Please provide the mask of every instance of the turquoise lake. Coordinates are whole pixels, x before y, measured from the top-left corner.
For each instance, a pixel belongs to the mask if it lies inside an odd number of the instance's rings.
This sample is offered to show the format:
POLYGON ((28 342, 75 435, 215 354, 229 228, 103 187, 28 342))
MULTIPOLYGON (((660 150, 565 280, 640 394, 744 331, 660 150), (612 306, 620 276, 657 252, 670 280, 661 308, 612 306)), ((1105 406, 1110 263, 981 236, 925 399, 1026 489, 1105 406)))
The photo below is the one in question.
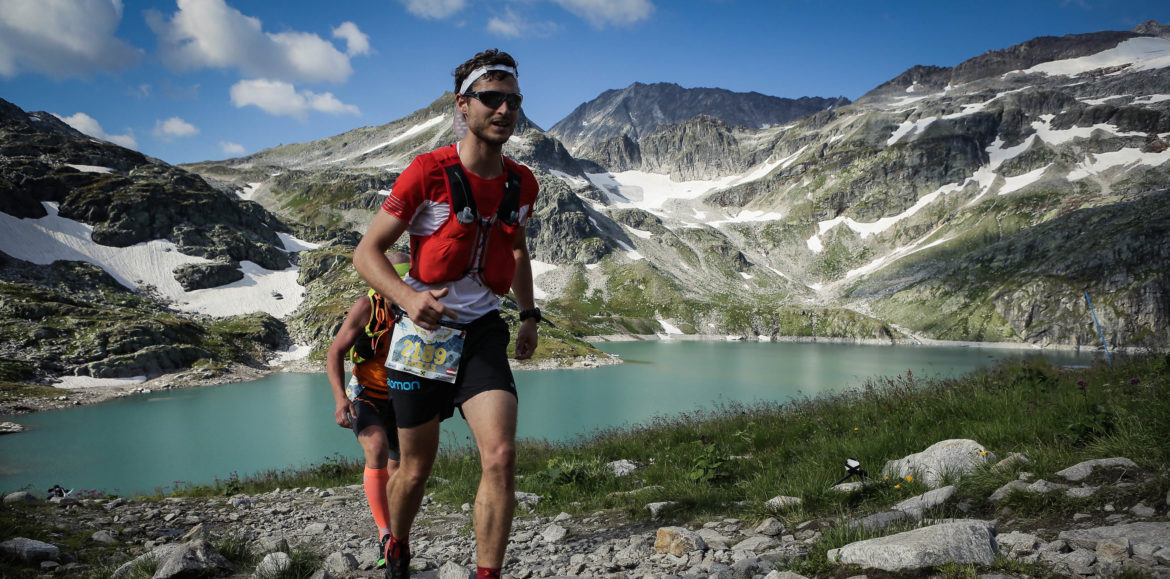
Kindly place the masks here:
MULTIPOLYGON (((28 488, 40 494, 55 483, 70 488, 131 495, 169 489, 178 484, 204 484, 236 473, 243 476, 275 469, 313 465, 337 453, 359 459, 361 452, 351 432, 334 424, 332 398, 324 374, 279 373, 254 382, 151 393, 88 406, 6 418, 29 428, 26 432, 0 437, 0 492, 28 488)), ((569 443, 607 428, 643 425, 656 418, 712 409, 728 403, 779 402, 860 386, 870 377, 904 375, 908 370, 921 377, 955 377, 1005 358, 1040 355, 1058 364, 1081 365, 1093 363, 1096 353, 953 347, 881 346, 810 343, 651 341, 598 344, 601 349, 621 356, 627 363, 594 369, 520 372, 516 375, 520 400, 519 437, 569 443)), ((467 427, 458 414, 444 423, 443 446, 470 444, 467 427)))

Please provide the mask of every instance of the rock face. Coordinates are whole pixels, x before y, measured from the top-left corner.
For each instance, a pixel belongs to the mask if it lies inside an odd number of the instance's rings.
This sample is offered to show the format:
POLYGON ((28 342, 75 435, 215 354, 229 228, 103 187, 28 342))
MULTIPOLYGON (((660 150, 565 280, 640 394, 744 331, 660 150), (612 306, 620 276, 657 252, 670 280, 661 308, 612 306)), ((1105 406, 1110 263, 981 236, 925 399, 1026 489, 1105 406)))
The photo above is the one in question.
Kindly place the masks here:
POLYGON ((549 130, 575 154, 627 135, 635 144, 662 126, 685 122, 702 115, 711 115, 726 125, 758 128, 782 124, 800 117, 848 104, 848 99, 811 97, 788 99, 768 96, 757 93, 736 93, 721 89, 686 89, 676 84, 666 83, 647 84, 636 83, 624 89, 606 91, 593 100, 580 106, 549 130))

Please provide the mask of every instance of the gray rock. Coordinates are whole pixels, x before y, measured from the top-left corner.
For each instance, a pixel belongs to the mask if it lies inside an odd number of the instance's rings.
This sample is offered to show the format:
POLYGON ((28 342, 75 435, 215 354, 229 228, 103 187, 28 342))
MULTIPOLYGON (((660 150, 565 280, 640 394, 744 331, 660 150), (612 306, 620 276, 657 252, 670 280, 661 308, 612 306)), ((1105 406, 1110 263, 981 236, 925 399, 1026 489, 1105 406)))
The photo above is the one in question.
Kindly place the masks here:
POLYGON ((324 567, 333 573, 341 574, 358 569, 358 561, 352 554, 342 551, 336 551, 325 558, 324 563, 324 567))
POLYGON ((1065 491, 1066 496, 1073 498, 1087 498, 1093 495, 1098 489, 1098 487, 1073 487, 1075 488, 1070 488, 1065 491))
POLYGON ((846 483, 842 483, 831 487, 831 490, 845 494, 858 491, 865 487, 863 482, 848 482, 846 483))
POLYGON ((766 502, 764 506, 772 510, 780 510, 799 505, 803 502, 801 498, 789 496, 776 496, 766 502))
POLYGON ((468 579, 474 576, 471 570, 451 561, 448 561, 439 568, 438 575, 438 579, 468 579))
POLYGON ((1013 490, 1025 490, 1029 487, 1029 483, 1019 480, 1015 480, 1007 483, 992 493, 988 500, 992 502, 998 502, 1004 500, 1013 490))
POLYGON ((1030 460, 1023 454, 1016 452, 1012 452, 1006 457, 995 464, 992 468, 998 471, 1007 471, 1017 466, 1030 464, 1030 460))
POLYGON ((764 536, 754 536, 743 540, 733 546, 733 549, 737 551, 745 551, 757 553, 761 553, 779 545, 778 541, 770 537, 764 536))
POLYGON ((16 504, 20 503, 27 504, 36 504, 40 502, 40 499, 26 491, 17 491, 4 496, 3 503, 6 504, 16 504))
POLYGON ((43 561, 56 560, 60 557, 59 547, 36 540, 22 537, 17 537, 0 543, 0 553, 8 557, 28 563, 38 563, 43 561))
POLYGON ((1095 469, 1102 468, 1117 468, 1136 469, 1137 465, 1132 460, 1122 457, 1113 457, 1115 458, 1098 459, 1085 461, 1057 472, 1056 474, 1071 482, 1079 482, 1090 476, 1095 469))
POLYGON ((654 551, 679 557, 683 556, 694 551, 705 551, 708 547, 701 537, 697 533, 681 527, 665 527, 658 529, 654 544, 654 551))
POLYGON ((1142 503, 1138 503, 1129 509, 1131 513, 1139 517, 1153 517, 1156 513, 1155 509, 1147 506, 1142 503))
POLYGON ((762 522, 754 529, 756 533, 774 537, 783 534, 786 529, 784 524, 774 518, 769 517, 762 522))
POLYGON ((613 473, 615 477, 623 477, 633 473, 639 468, 639 465, 635 462, 625 459, 614 461, 607 464, 606 467, 613 473))
POLYGON ((121 579, 129 576, 133 573, 135 569, 149 567, 157 567, 160 562, 166 560, 172 553, 180 548, 181 544, 169 544, 154 548, 142 555, 122 565, 111 575, 111 579, 121 579))
POLYGON ((154 579, 167 579, 177 577, 197 576, 228 573, 234 570, 234 566, 215 550, 204 540, 197 540, 192 542, 181 544, 168 555, 160 564, 154 575, 154 579))
POLYGON ((1098 560, 1094 552, 1086 549, 1077 549, 1069 553, 1057 553, 1048 555, 1047 560, 1055 566, 1058 570, 1077 575, 1087 575, 1094 574, 1092 566, 1098 560))
POLYGON ((329 524, 325 523, 312 523, 304 528, 303 533, 307 535, 321 535, 327 532, 330 528, 329 524))
POLYGON ((549 543, 557 543, 563 541, 569 534, 568 529, 560 525, 553 523, 555 524, 549 524, 542 532, 542 538, 549 543))
POLYGON ((650 511, 651 518, 656 519, 667 510, 678 503, 674 501, 665 501, 661 502, 648 503, 645 508, 650 511))
POLYGON ((1126 538, 1131 546, 1132 553, 1137 556, 1139 552, 1152 554, 1161 549, 1170 549, 1170 522, 1137 522, 1113 526, 1099 527, 1081 530, 1069 530, 1060 532, 1059 538, 1076 547, 1093 551, 1097 549, 1099 543, 1116 538, 1126 538))
POLYGON ((4 421, 6 422, 0 422, 0 435, 5 434, 10 434, 23 432, 26 428, 24 426, 17 423, 10 422, 4 421))
POLYGON ((808 579, 807 577, 790 571, 785 571, 773 570, 766 575, 763 579, 808 579))
POLYGON ((539 504, 542 498, 541 496, 531 493, 517 491, 514 493, 517 506, 522 506, 532 512, 539 504))
POLYGON ((717 550, 721 550, 728 549, 733 540, 729 537, 720 533, 714 529, 708 528, 704 528, 697 531, 697 533, 704 541, 710 549, 717 550))
POLYGON ((895 478, 901 478, 910 475, 917 476, 928 488, 938 488, 946 477, 959 477, 986 463, 995 459, 994 454, 986 451, 982 445, 973 440, 963 439, 952 439, 936 443, 921 452, 909 455, 900 459, 887 462, 881 474, 895 478))
POLYGON ((108 530, 100 530, 92 534, 91 539, 96 542, 104 544, 116 544, 118 541, 108 530))
POLYGON ((281 535, 268 535, 256 539, 252 544, 250 549, 254 553, 259 555, 274 552, 289 552, 290 546, 286 538, 281 535))
POLYGON ((832 561, 858 565, 864 568, 876 568, 892 572, 906 571, 950 563, 991 565, 995 559, 993 528, 989 522, 971 520, 963 520, 939 524, 889 536, 854 543, 828 551, 828 559, 832 561))
POLYGON ((943 504, 957 493, 957 488, 952 485, 948 485, 928 492, 918 496, 907 499, 897 504, 892 509, 904 512, 917 519, 921 519, 924 512, 935 508, 943 504))
POLYGON ((1017 556, 1033 553, 1040 547, 1041 543, 1040 539, 1035 535, 1030 534, 1017 531, 1011 531, 1013 532, 1001 534, 996 537, 996 541, 1001 551, 1017 556))
POLYGON ((1124 537, 1115 537, 1098 542, 1095 550, 1097 558, 1104 561, 1120 562, 1131 557, 1133 553, 1132 547, 1128 538, 1124 537))
POLYGON ((1042 479, 1030 484, 1024 489, 1028 492, 1041 494, 1069 488, 1069 486, 1063 484, 1050 482, 1042 479))
POLYGON ((257 566, 252 576, 253 579, 266 579, 279 576, 291 567, 292 561, 290 555, 280 552, 275 552, 265 556, 257 566))
POLYGON ((851 527, 861 527, 873 531, 885 530, 888 526, 896 522, 912 518, 910 514, 904 511, 886 511, 867 516, 861 519, 850 521, 851 527))

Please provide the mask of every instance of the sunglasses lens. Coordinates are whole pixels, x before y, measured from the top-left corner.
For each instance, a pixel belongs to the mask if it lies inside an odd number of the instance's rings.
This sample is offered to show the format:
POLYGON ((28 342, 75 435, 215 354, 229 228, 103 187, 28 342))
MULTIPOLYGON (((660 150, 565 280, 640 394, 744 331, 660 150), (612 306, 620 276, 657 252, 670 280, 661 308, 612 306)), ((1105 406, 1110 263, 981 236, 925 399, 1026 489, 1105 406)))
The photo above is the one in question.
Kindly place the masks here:
POLYGON ((506 101, 510 109, 518 109, 523 99, 522 95, 518 93, 507 93, 500 91, 479 91, 468 94, 478 99, 486 106, 493 109, 497 108, 506 101))
POLYGON ((490 108, 497 108, 505 101, 505 93, 498 91, 480 91, 480 101, 490 108))

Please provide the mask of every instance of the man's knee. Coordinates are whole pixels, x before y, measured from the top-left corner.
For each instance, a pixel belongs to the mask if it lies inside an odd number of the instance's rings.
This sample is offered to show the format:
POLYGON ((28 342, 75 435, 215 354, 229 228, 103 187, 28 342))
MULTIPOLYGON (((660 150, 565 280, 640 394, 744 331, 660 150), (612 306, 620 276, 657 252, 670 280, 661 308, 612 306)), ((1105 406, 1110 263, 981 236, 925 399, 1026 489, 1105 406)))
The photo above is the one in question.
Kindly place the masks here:
POLYGON ((485 475, 510 476, 514 473, 516 456, 515 445, 513 441, 505 441, 490 446, 481 450, 481 467, 485 475))

